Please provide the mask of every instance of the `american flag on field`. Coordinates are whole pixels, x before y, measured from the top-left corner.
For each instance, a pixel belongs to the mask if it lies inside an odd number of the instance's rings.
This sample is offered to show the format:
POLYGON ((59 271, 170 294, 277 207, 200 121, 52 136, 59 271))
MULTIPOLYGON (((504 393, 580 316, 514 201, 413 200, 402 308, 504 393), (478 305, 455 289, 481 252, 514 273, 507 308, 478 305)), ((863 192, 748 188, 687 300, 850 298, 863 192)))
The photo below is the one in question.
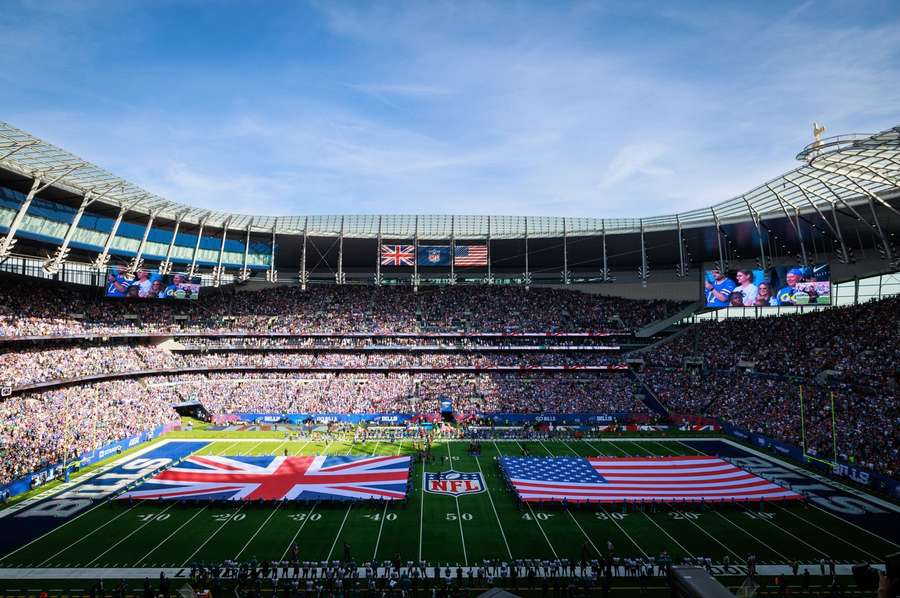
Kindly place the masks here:
POLYGON ((488 258, 487 245, 459 245, 455 247, 454 265, 463 267, 468 266, 486 266, 488 258))
POLYGON ((285 457, 261 456, 198 456, 190 457, 145 482, 134 490, 123 494, 119 498, 149 500, 209 499, 239 501, 244 500, 358 500, 367 499, 402 500, 406 496, 410 462, 409 456, 351 457, 347 456, 307 456, 285 457))
POLYGON ((780 500, 800 500, 801 495, 739 468, 717 457, 692 456, 638 458, 626 457, 501 457, 500 467, 523 501, 614 502, 653 501, 667 503, 688 501, 693 502, 780 500))
POLYGON ((382 244, 380 253, 381 265, 390 266, 413 266, 415 262, 415 245, 409 245, 382 244))

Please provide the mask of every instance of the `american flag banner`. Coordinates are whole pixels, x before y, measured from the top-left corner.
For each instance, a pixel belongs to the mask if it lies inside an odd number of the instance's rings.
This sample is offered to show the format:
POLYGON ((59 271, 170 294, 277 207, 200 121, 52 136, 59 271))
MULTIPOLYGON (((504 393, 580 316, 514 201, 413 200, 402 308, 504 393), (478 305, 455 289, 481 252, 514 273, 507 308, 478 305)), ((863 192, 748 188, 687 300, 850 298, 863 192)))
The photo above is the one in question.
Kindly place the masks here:
POLYGON ((381 244, 380 253, 380 264, 386 266, 414 266, 415 260, 415 245, 409 245, 381 244))
POLYGON ((737 467, 717 457, 695 456, 675 456, 671 457, 501 457, 500 462, 501 469, 521 500, 529 502, 587 502, 606 503, 643 501, 660 503, 744 501, 768 501, 801 500, 801 495, 737 467))
POLYGON ((471 266, 487 266, 488 254, 487 245, 455 245, 454 265, 462 267, 471 266))
POLYGON ((407 456, 354 457, 346 456, 306 456, 284 457, 262 456, 204 456, 194 455, 149 479, 135 489, 120 495, 119 499, 154 500, 208 499, 235 501, 266 500, 401 500, 406 497, 411 459, 407 456))

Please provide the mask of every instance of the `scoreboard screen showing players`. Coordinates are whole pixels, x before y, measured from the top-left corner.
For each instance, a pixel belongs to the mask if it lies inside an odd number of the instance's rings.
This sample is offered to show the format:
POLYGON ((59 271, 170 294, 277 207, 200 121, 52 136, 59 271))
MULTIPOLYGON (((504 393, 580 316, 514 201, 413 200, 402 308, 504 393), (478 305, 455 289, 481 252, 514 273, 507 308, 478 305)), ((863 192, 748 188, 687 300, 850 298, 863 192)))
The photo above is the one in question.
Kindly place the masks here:
POLYGON ((810 266, 779 266, 768 269, 735 269, 722 272, 718 270, 710 270, 705 272, 703 293, 706 301, 706 306, 712 308, 829 305, 831 300, 830 268, 828 264, 810 266))
POLYGON ((113 267, 107 272, 105 297, 156 300, 195 300, 199 297, 202 279, 198 276, 192 278, 183 273, 177 273, 165 275, 153 270, 139 270, 131 276, 124 267, 120 268, 113 267))

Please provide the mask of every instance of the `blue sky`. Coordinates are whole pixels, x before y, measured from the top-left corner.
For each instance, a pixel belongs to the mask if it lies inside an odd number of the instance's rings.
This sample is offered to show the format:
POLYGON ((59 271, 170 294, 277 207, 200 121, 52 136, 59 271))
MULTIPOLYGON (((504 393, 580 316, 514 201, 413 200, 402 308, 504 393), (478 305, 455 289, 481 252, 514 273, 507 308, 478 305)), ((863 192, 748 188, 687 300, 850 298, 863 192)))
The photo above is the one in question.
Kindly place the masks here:
POLYGON ((433 213, 559 215, 612 217, 647 216, 701 207, 732 197, 796 166, 795 154, 811 139, 811 121, 825 122, 830 134, 878 131, 900 124, 900 2, 575 2, 300 2, 5 0, 0 29, 0 117, 172 200, 244 213, 433 213))

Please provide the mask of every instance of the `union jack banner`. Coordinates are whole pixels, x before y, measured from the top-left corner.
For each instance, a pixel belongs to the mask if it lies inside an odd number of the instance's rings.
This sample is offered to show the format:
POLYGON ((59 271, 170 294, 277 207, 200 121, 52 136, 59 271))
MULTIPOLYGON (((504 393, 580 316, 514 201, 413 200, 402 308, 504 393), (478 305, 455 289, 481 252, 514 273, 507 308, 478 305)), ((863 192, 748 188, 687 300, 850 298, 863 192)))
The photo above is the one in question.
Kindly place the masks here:
POLYGON ((195 455, 149 479, 134 490, 120 495, 119 499, 153 500, 208 499, 236 501, 267 500, 401 500, 406 497, 410 463, 409 456, 352 457, 348 456, 306 456, 284 457, 262 456, 203 456, 195 455))
POLYGON ((380 252, 380 260, 381 265, 390 266, 414 266, 415 260, 415 245, 404 245, 382 244, 380 252))
POLYGON ((670 503, 680 502, 765 501, 798 500, 804 498, 799 494, 739 468, 717 457, 695 456, 676 456, 672 457, 501 457, 500 467, 522 501, 534 501, 607 503, 628 501, 670 503))

